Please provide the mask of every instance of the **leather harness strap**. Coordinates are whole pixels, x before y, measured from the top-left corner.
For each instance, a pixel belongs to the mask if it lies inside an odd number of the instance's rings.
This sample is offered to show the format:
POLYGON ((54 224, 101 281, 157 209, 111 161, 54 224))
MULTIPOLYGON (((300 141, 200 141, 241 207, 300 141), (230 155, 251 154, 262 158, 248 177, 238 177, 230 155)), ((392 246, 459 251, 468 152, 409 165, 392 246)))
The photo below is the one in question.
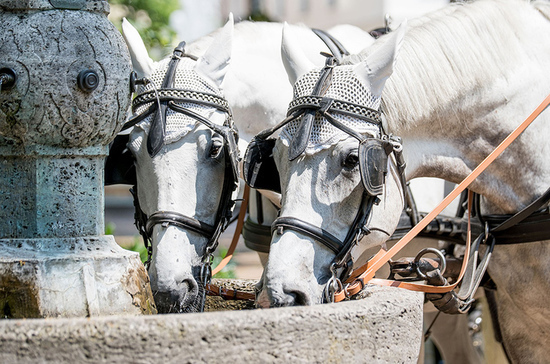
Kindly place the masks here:
POLYGON ((524 220, 536 211, 542 207, 547 204, 550 199, 550 187, 543 195, 522 210, 510 218, 493 229, 491 230, 494 232, 499 232, 508 229, 524 220))
MULTIPOLYGON (((244 219, 246 214, 249 199, 250 187, 246 184, 243 194, 243 200, 240 209, 237 223, 231 244, 226 255, 218 265, 212 270, 212 276, 213 276, 222 270, 228 263, 232 257, 240 237, 244 223, 244 219)), ((253 293, 224 288, 210 283, 205 285, 206 294, 210 296, 219 296, 226 300, 255 300, 255 294, 253 293)))
POLYGON ((341 59, 342 61, 343 56, 346 56, 350 54, 340 42, 335 38, 328 33, 322 30, 318 29, 312 28, 312 31, 326 44, 330 51, 340 63, 341 59))
POLYGON ((211 236, 215 234, 216 228, 213 226, 188 216, 183 215, 179 213, 171 211, 157 211, 149 216, 146 222, 145 227, 148 236, 152 236, 154 226, 158 224, 165 224, 177 226, 181 228, 185 228, 200 234, 210 239, 211 236))
MULTIPOLYGON (((427 215, 390 249, 386 251, 382 249, 371 259, 364 265, 355 270, 347 281, 348 287, 335 292, 334 297, 335 302, 342 301, 348 296, 352 295, 360 291, 364 287, 365 282, 369 282, 380 285, 386 285, 404 288, 411 290, 433 293, 443 293, 453 290, 460 279, 453 285, 445 286, 434 286, 387 280, 374 279, 375 272, 379 269, 387 262, 415 237, 457 197, 502 153, 548 106, 550 103, 550 93, 539 106, 514 130, 498 145, 496 149, 492 152, 433 210, 427 215)), ((468 236, 467 241, 468 251, 471 231, 469 222, 468 236)), ((469 251, 465 255, 464 261, 466 263, 469 251)), ((466 264, 463 263, 461 274, 462 275, 466 264)), ((471 203, 471 198, 469 198, 469 206, 471 203)), ((471 212, 471 206, 467 209, 471 212)))
POLYGON ((249 199, 250 187, 245 184, 245 188, 243 192, 243 200, 240 209, 237 223, 233 237, 230 246, 226 255, 218 265, 213 269, 212 274, 213 276, 222 270, 228 263, 232 257, 240 237, 243 227, 249 199))
POLYGON ((247 300, 251 301, 255 300, 255 293, 246 292, 232 289, 229 289, 211 284, 207 284, 205 287, 207 295, 212 296, 219 296, 226 300, 247 300))

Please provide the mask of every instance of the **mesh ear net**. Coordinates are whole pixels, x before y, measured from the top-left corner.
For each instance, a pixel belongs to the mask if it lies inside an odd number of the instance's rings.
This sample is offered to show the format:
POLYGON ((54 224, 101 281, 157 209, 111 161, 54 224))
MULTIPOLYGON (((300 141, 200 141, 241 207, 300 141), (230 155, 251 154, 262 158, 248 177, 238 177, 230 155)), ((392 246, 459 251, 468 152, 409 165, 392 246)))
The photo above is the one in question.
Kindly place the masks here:
MULTIPOLYGON (((221 97, 223 96, 218 88, 214 87, 195 72, 193 68, 197 63, 189 58, 181 58, 179 62, 174 81, 174 88, 192 90, 213 94, 221 97)), ((173 111, 169 109, 167 113, 166 128, 166 137, 165 141, 167 144, 172 143, 180 139, 193 129, 197 121, 193 118, 184 114, 173 111)), ((165 77, 170 59, 166 59, 161 61, 153 74, 149 79, 152 82, 139 88, 139 93, 143 93, 149 91, 160 88, 165 77)), ((212 111, 211 107, 195 103, 183 103, 179 102, 178 105, 189 109, 209 119, 212 111)), ((153 116, 151 115, 136 125, 147 133, 153 116)), ((152 103, 148 103, 139 106, 135 111, 136 115, 142 113, 150 107, 152 103)), ((140 148, 141 138, 133 141, 135 150, 140 148)))
MULTIPOLYGON (((324 96, 365 106, 372 109, 378 110, 380 106, 380 98, 372 95, 358 78, 351 67, 339 67, 334 69, 332 77, 332 82, 328 90, 324 96)), ((317 115, 314 120, 313 126, 308 145, 305 151, 308 154, 312 154, 320 150, 325 149, 348 137, 348 134, 336 128, 321 116, 317 115)), ((339 114, 335 114, 334 118, 351 128, 361 133, 367 132, 379 138, 379 128, 375 125, 353 117, 339 114)), ((298 80, 294 87, 294 98, 311 95, 314 87, 319 78, 320 70, 314 70, 305 75, 298 80)), ((296 134, 301 119, 299 118, 290 122, 282 129, 280 137, 286 145, 289 145, 291 140, 296 134)))

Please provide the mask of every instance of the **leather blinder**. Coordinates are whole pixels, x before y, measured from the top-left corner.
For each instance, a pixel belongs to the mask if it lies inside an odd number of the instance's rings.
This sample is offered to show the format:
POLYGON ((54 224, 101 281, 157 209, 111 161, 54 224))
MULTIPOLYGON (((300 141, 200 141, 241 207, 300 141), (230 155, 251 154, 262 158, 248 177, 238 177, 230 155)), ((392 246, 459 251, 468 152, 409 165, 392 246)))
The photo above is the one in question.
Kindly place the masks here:
POLYGON ((124 184, 135 185, 137 180, 133 154, 127 149, 127 144, 129 140, 129 134, 124 134, 122 135, 118 135, 113 141, 109 149, 109 154, 106 159, 105 166, 105 185, 124 184))
POLYGON ((244 159, 244 177, 247 184, 253 188, 268 190, 281 193, 280 179, 278 171, 273 158, 273 149, 275 145, 276 139, 271 138, 267 139, 259 138, 253 138, 247 148, 244 159))
POLYGON ((387 171, 387 165, 389 150, 387 147, 388 142, 375 138, 368 138, 359 143, 359 163, 361 178, 364 187, 368 194, 372 196, 377 196, 383 193, 383 188, 387 171))
POLYGON ((238 145, 237 141, 238 135, 235 134, 233 130, 228 128, 223 134, 224 134, 225 145, 226 151, 225 157, 228 158, 231 168, 233 176, 234 181, 238 184, 239 174, 239 154, 238 145))

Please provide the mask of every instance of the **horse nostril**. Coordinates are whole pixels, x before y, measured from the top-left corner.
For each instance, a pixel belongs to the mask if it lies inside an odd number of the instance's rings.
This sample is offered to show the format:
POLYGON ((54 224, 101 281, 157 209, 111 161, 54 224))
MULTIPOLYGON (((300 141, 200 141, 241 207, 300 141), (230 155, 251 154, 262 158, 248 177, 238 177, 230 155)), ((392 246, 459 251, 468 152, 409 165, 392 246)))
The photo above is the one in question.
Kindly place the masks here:
POLYGON ((199 287, 194 279, 189 278, 183 280, 179 283, 164 290, 160 290, 153 293, 155 302, 159 313, 179 313, 191 311, 196 311, 195 305, 199 305, 195 302, 199 292, 199 287))
POLYGON ((297 290, 294 290, 289 292, 284 292, 292 299, 288 300, 291 302, 290 306, 306 306, 307 304, 307 299, 305 293, 297 290))
POLYGON ((153 294, 154 300, 157 307, 158 313, 172 313, 177 312, 177 307, 179 306, 178 301, 174 294, 169 291, 154 291, 153 294))
POLYGON ((304 306, 308 305, 308 300, 306 295, 304 292, 297 290, 283 290, 282 294, 272 294, 275 292, 271 292, 271 296, 272 298, 271 302, 273 307, 294 306, 304 306))
POLYGON ((196 295, 198 292, 198 285, 196 281, 194 279, 188 278, 189 279, 184 279, 180 284, 181 287, 186 291, 188 295, 196 295))

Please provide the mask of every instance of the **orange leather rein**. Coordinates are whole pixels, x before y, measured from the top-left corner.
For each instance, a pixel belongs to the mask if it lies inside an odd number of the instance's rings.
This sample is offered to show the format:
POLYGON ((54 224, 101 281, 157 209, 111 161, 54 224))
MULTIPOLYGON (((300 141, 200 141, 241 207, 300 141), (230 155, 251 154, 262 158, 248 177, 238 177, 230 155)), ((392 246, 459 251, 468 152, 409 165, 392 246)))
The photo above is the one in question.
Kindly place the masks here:
MULTIPOLYGON (((212 270, 212 276, 213 276, 222 270, 232 258, 241 234, 247 209, 249 197, 250 187, 246 184, 243 193, 243 198, 239 212, 237 223, 230 246, 226 255, 218 265, 212 270)), ((225 299, 238 300, 255 300, 255 293, 246 292, 230 289, 228 289, 211 284, 207 284, 205 287, 206 293, 211 296, 219 296, 225 299)))
MULTIPOLYGON (((346 281, 344 287, 335 292, 334 297, 336 303, 361 291, 367 282, 379 285, 398 287, 410 290, 419 291, 429 293, 445 293, 450 291, 456 287, 461 280, 465 270, 469 253, 471 236, 470 221, 470 214, 468 218, 467 247, 463 263, 459 277, 454 284, 446 286, 436 286, 381 279, 374 278, 375 273, 415 237, 483 172, 550 104, 550 93, 539 106, 514 130, 498 145, 496 149, 492 152, 435 208, 427 215, 390 249, 386 251, 382 249, 364 265, 353 271, 350 277, 346 281)), ((471 191, 469 191, 468 206, 468 214, 471 210, 471 191)))

